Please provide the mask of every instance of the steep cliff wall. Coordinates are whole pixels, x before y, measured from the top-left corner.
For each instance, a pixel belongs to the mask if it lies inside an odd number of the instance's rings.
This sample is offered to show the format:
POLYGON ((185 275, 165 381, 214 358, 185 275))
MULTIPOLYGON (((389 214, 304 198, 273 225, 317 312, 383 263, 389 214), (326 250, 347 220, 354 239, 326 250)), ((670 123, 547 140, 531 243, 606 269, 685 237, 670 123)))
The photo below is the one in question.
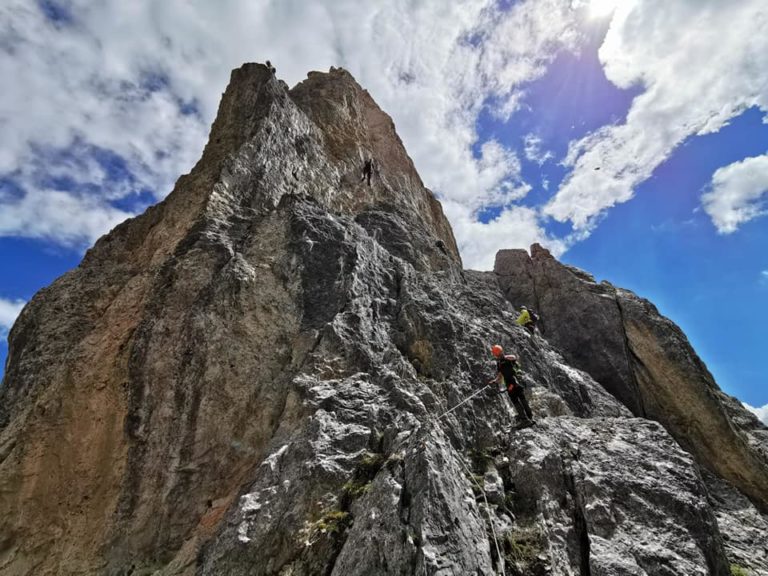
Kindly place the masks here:
MULTIPOLYGON (((116 228, 89 251, 80 266, 34 296, 11 331, 6 375, 0 393, 0 574, 368 575, 373 574, 728 574, 728 560, 746 562, 744 550, 762 533, 764 517, 729 484, 719 504, 713 498, 697 464, 658 424, 638 418, 590 375, 570 365, 559 353, 560 342, 533 341, 513 323, 516 313, 494 273, 463 272, 452 233, 438 202, 422 184, 389 119, 345 70, 315 73, 291 91, 262 65, 250 64, 234 71, 202 158, 164 202, 116 228), (538 427, 515 431, 509 400, 487 389, 460 405, 494 374, 487 347, 497 341, 521 357, 538 427), (723 538, 741 512, 753 528, 739 539, 723 538), (376 163, 370 186, 360 178, 367 157, 376 163)), ((749 567, 761 571, 764 556, 754 556, 749 567)))
POLYGON ((543 317, 540 327, 544 337, 561 351, 569 362, 590 374, 636 415, 658 421, 705 466, 738 487, 764 510, 768 509, 768 467, 765 455, 768 447, 768 431, 754 416, 723 393, 680 329, 646 300, 606 282, 598 283, 588 274, 558 262, 544 248, 534 245, 529 256, 525 250, 504 250, 497 254, 495 269, 500 285, 511 303, 535 307, 543 317))

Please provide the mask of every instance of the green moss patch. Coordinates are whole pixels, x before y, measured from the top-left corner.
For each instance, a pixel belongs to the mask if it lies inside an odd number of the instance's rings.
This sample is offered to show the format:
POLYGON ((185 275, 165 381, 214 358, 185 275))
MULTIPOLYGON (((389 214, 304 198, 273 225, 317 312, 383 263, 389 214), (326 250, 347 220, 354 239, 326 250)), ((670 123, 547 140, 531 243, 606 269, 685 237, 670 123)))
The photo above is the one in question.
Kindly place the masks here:
POLYGON ((529 526, 523 526, 509 531, 503 535, 503 550, 508 569, 507 573, 511 576, 545 576, 548 572, 548 556, 545 537, 536 524, 529 526))

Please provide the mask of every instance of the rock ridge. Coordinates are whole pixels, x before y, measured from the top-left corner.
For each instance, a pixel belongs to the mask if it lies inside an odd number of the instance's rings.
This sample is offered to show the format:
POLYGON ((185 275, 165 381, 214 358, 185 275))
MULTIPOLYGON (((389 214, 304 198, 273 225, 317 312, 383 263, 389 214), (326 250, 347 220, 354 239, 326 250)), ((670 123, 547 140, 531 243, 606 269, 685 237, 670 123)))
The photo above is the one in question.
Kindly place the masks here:
POLYGON ((539 245, 533 245, 530 256, 525 250, 502 250, 497 255, 494 270, 508 299, 515 304, 534 306, 543 315, 542 334, 575 366, 589 373, 636 415, 660 422, 684 448, 696 456, 702 464, 743 491, 764 511, 768 509, 768 468, 765 457, 768 438, 765 426, 733 399, 724 394, 679 327, 661 315, 652 303, 607 282, 597 283, 592 276, 573 267, 561 264, 539 245))
POLYGON ((761 500, 758 460, 766 458, 764 430, 710 380, 703 383, 705 405, 732 428, 723 440, 746 439, 747 447, 716 463, 716 452, 696 444, 710 432, 704 423, 662 413, 668 401, 657 367, 685 376, 689 367, 705 370, 685 340, 650 304, 556 261, 541 248, 499 253, 495 273, 463 270, 453 234, 438 201, 423 185, 389 118, 344 69, 312 74, 291 90, 261 64, 247 64, 233 72, 201 159, 164 201, 103 236, 75 268, 38 293, 23 310, 9 336, 9 354, 0 396, 0 575, 136 575, 449 575, 730 574, 729 562, 766 575, 766 516, 752 504, 761 500), (494 373, 487 346, 497 342, 520 356, 538 426, 517 431, 507 396, 478 391, 494 373), (574 299, 612 331, 597 365, 587 365, 557 327, 561 318, 554 296, 574 299), (532 338, 514 323, 520 304, 533 304, 543 312, 542 337, 532 338), (376 166, 370 185, 362 180, 362 165, 371 157, 376 166))

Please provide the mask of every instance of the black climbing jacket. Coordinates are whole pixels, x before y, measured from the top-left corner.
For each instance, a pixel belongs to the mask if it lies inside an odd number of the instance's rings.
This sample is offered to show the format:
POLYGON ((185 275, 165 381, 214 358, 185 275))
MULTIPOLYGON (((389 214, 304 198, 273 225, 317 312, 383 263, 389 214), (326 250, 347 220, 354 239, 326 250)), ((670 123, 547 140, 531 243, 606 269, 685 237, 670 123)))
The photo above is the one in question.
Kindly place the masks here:
POLYGON ((510 391, 520 384, 519 383, 517 375, 520 369, 517 360, 510 360, 505 357, 501 357, 497 362, 497 369, 502 375, 505 386, 510 391))

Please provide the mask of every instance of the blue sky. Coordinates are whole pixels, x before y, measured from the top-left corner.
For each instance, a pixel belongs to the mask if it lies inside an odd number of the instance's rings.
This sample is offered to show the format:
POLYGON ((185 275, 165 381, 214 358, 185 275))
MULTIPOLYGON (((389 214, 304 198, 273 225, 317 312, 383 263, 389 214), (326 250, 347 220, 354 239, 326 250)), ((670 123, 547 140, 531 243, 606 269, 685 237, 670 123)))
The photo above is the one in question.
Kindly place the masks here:
MULTIPOLYGON (((683 328, 724 389, 754 406, 768 406, 768 389, 761 360, 768 321, 768 217, 768 8, 759 0, 521 0, 515 1, 471 0, 458 5, 435 0, 305 1, 225 0, 216 4, 183 0, 88 3, 83 0, 9 0, 0 7, 0 75, 19 79, 0 94, 0 332, 7 331, 19 309, 35 292, 78 263, 85 249, 112 226, 164 197, 199 156, 230 70, 244 62, 271 59, 289 85, 302 80, 308 70, 347 67, 392 117, 426 184, 438 194, 452 223, 467 267, 489 269, 497 249, 543 243, 563 260, 646 297, 683 328)), ((0 361, 7 354, 3 336, 0 346, 0 361)))

